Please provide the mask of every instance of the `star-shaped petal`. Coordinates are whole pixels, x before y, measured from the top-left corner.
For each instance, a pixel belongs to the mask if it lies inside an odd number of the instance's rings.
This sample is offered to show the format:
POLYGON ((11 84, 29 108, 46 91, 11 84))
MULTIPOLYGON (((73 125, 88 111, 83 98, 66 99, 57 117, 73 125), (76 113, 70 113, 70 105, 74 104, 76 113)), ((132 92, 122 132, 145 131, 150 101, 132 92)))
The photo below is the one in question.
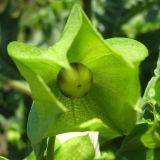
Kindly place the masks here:
POLYGON ((78 5, 75 5, 72 10, 59 42, 47 49, 49 50, 44 50, 19 42, 13 42, 9 44, 8 51, 21 73, 30 85, 34 102, 29 116, 28 125, 28 133, 29 137, 33 143, 36 143, 48 136, 52 136, 61 133, 73 131, 94 130, 98 130, 103 135, 111 138, 129 133, 134 127, 136 120, 136 112, 135 108, 140 97, 140 88, 138 76, 138 68, 139 64, 147 55, 147 49, 140 43, 134 40, 123 38, 115 38, 104 40, 92 25, 82 10, 78 5), (93 73, 93 84, 89 92, 85 95, 79 98, 69 98, 62 94, 57 84, 57 75, 62 68, 67 69, 71 67, 70 63, 79 63, 85 65, 93 73))

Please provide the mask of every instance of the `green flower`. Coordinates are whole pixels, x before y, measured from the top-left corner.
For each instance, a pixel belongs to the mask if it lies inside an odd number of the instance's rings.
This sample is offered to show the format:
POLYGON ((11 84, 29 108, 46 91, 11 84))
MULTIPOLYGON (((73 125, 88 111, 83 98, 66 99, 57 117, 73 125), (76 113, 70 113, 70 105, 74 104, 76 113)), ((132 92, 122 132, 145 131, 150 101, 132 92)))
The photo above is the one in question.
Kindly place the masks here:
POLYGON ((45 50, 41 49, 19 42, 11 42, 8 46, 8 52, 16 64, 20 72, 28 82, 32 92, 32 96, 34 101, 29 115, 28 124, 28 135, 32 142, 36 143, 46 137, 56 135, 60 133, 75 131, 96 130, 109 139, 119 136, 129 134, 135 125, 136 119, 136 109, 140 97, 139 72, 139 64, 147 55, 147 50, 145 46, 137 41, 125 38, 113 38, 104 40, 92 25, 82 10, 78 5, 75 5, 72 10, 59 42, 45 50))

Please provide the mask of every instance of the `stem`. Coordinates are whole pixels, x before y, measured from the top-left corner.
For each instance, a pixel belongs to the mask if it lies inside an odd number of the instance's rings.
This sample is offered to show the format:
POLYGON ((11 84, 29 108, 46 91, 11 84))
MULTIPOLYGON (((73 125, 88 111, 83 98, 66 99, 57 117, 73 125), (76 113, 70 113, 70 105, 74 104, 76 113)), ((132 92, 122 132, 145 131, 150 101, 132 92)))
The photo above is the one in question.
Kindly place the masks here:
POLYGON ((21 82, 17 80, 10 80, 9 82, 8 80, 8 85, 12 88, 17 89, 23 92, 24 93, 25 93, 30 96, 31 96, 31 92, 29 87, 21 82))
POLYGON ((48 141, 47 154, 47 155, 46 159, 49 160, 54 160, 54 150, 55 140, 56 136, 52 136, 54 137, 50 137, 48 141))
POLYGON ((42 139, 39 143, 35 144, 32 144, 32 147, 34 151, 36 156, 36 160, 44 160, 44 154, 47 147, 47 138, 42 139))
POLYGON ((2 75, 0 75, 0 81, 4 82, 6 86, 10 88, 17 89, 30 96, 31 96, 31 91, 28 85, 25 84, 18 80, 11 80, 8 78, 2 75))

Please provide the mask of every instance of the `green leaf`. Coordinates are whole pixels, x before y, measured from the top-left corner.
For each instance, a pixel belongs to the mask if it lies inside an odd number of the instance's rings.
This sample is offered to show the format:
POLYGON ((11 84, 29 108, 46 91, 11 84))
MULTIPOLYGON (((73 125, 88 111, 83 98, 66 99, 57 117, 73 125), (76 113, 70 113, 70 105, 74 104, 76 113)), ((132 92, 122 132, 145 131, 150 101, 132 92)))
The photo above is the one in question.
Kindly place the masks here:
POLYGON ((154 122, 153 124, 147 132, 142 135, 141 140, 146 147, 152 149, 156 148, 160 148, 160 123, 158 122, 154 122))
POLYGON ((93 145, 91 142, 91 141, 88 135, 84 135, 86 136, 79 136, 66 141, 67 142, 65 142, 56 150, 55 155, 55 160, 89 160, 94 159, 95 153, 93 145))
POLYGON ((122 152, 131 151, 146 150, 146 148, 152 149, 156 148, 160 148, 160 134, 158 133, 160 128, 159 125, 159 123, 147 124, 148 123, 143 123, 138 125, 137 125, 131 133, 131 134, 126 137, 123 142, 120 151, 122 152))
POLYGON ((143 100, 147 103, 152 103, 150 104, 155 105, 157 103, 159 106, 160 104, 160 89, 159 91, 160 85, 160 55, 157 62, 157 66, 154 72, 155 74, 151 79, 148 84, 145 90, 144 97, 143 95, 143 100))
POLYGON ((152 149, 156 148, 160 148, 160 116, 159 112, 160 100, 160 66, 160 56, 157 63, 157 67, 154 72, 155 72, 155 75, 152 77, 147 86, 144 94, 143 99, 145 103, 150 105, 152 108, 154 115, 154 120, 150 129, 142 136, 141 140, 144 144, 147 147, 152 149))
POLYGON ((102 152, 100 157, 99 157, 94 160, 116 160, 116 154, 113 152, 109 150, 109 151, 102 152))
POLYGON ((0 160, 9 160, 7 158, 0 156, 0 160))
POLYGON ((127 152, 122 155, 124 156, 118 157, 118 160, 158 160, 160 156, 160 149, 158 148, 156 149, 152 149, 140 150, 133 152, 134 151, 130 152, 127 152))
POLYGON ((134 128, 136 120, 136 112, 135 107, 138 105, 138 101, 140 97, 140 89, 138 75, 138 64, 145 58, 147 51, 145 47, 137 41, 119 38, 108 40, 105 42, 96 30, 91 24, 81 8, 77 5, 75 5, 72 10, 61 38, 55 45, 46 50, 39 49, 19 42, 13 42, 8 45, 8 52, 17 65, 21 73, 29 83, 32 91, 32 95, 34 100, 34 104, 31 109, 28 122, 28 133, 29 137, 33 143, 37 143, 42 139, 48 136, 52 136, 61 133, 73 131, 92 130, 100 130, 109 138, 114 138, 121 135, 128 134, 134 128), (90 91, 84 96, 80 98, 69 98, 64 96, 59 89, 57 85, 57 74, 61 68, 70 68, 69 63, 74 63, 72 62, 81 63, 90 69, 93 75, 93 85, 90 91), (93 123, 94 117, 100 120, 93 123), (131 50, 130 55, 127 51, 127 47, 129 52, 131 50))
POLYGON ((147 123, 144 123, 137 125, 131 133, 126 137, 125 138, 120 149, 120 152, 130 152, 135 151, 135 152, 139 150, 145 150, 145 147, 141 140, 142 135, 147 131, 149 127, 147 123))
POLYGON ((144 96, 143 98, 145 102, 152 103, 154 106, 155 104, 156 103, 160 104, 160 98, 159 100, 160 96, 160 90, 159 92, 160 84, 160 80, 159 76, 155 76, 153 77, 152 77, 147 86, 145 91, 144 96))
POLYGON ((34 155, 34 151, 33 153, 32 151, 30 155, 26 157, 26 160, 35 160, 36 158, 35 153, 34 155))
MULTIPOLYGON (((147 132, 150 131, 152 128, 152 126, 147 124, 148 123, 144 123, 137 125, 133 131, 132 130, 131 134, 126 137, 123 142, 119 152, 119 156, 118 159, 120 160, 124 160, 122 159, 128 158, 129 160, 133 160, 137 159, 146 160, 158 159, 159 155, 160 148, 155 149, 155 145, 151 147, 150 147, 153 143, 153 136, 151 140, 151 133, 152 132, 147 132), (149 143, 150 145, 150 146, 148 145, 149 143)), ((156 142, 155 140, 154 142, 156 142)))

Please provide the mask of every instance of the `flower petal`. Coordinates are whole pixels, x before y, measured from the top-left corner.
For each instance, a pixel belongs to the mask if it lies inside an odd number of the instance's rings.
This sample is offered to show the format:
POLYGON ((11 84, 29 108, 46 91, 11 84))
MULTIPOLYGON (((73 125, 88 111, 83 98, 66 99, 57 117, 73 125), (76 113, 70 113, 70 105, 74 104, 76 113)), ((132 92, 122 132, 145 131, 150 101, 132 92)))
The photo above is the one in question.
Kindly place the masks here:
MULTIPOLYGON (((51 56, 46 50, 40 49, 36 47, 20 42, 10 42, 8 46, 8 50, 9 54, 13 59, 15 63, 19 62, 21 63, 21 67, 25 66, 33 72, 38 75, 42 77, 45 82, 48 83, 52 81, 56 80, 56 76, 57 72, 60 67, 55 63, 56 60, 51 57, 51 56)), ((22 70, 21 73, 27 80, 22 70)), ((19 70, 21 70, 21 68, 17 65, 19 70)))
POLYGON ((123 38, 118 37, 114 38, 106 39, 105 42, 107 45, 111 46, 112 50, 123 57, 129 64, 133 65, 138 64, 147 57, 148 53, 148 51, 146 47, 141 43, 135 40, 127 38, 123 38))

